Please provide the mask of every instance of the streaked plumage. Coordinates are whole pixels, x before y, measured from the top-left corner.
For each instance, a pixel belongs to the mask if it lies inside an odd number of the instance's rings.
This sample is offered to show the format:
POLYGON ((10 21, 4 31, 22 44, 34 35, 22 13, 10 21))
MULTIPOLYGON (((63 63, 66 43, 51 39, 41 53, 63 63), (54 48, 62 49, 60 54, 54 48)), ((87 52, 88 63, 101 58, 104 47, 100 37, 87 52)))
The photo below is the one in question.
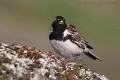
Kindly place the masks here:
POLYGON ((71 60, 82 54, 85 54, 90 58, 94 60, 98 59, 98 60, 102 61, 101 59, 92 53, 89 49, 93 49, 93 47, 89 45, 87 41, 85 41, 84 37, 80 34, 79 34, 73 25, 70 25, 66 24, 65 19, 61 16, 57 16, 54 22, 52 23, 51 32, 49 36, 50 41, 53 48, 56 52, 58 54, 63 57, 65 57, 71 60))

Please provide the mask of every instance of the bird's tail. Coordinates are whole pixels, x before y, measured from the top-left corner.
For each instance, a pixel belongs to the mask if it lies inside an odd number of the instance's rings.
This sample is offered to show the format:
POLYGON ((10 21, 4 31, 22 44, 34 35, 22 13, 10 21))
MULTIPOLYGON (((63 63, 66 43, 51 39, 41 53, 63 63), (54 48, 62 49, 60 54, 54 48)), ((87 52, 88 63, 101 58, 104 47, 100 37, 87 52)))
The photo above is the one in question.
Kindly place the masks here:
POLYGON ((85 51, 87 52, 84 52, 88 57, 94 60, 98 59, 98 60, 102 61, 100 58, 95 55, 90 51, 85 51))

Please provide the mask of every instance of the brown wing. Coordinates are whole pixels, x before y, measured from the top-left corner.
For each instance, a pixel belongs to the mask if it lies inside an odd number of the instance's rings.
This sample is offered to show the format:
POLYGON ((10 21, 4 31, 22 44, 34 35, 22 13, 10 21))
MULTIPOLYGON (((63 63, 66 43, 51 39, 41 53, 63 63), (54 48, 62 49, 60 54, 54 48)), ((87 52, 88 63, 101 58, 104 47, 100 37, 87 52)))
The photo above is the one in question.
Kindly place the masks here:
POLYGON ((67 25, 67 29, 71 34, 71 41, 77 44, 78 46, 83 48, 84 49, 86 47, 90 49, 93 49, 93 47, 89 45, 87 41, 85 41, 84 37, 80 34, 79 34, 73 25, 67 25))

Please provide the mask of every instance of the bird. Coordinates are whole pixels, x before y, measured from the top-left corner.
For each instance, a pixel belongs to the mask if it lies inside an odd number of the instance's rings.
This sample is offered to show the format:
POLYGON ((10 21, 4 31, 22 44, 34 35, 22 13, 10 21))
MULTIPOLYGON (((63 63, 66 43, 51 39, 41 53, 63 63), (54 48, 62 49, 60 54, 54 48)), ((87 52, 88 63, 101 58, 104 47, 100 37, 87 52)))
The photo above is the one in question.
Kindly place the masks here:
POLYGON ((61 16, 56 16, 55 19, 52 24, 50 28, 50 30, 49 39, 52 46, 55 51, 59 56, 64 57, 71 61, 75 61, 73 60, 76 59, 82 55, 80 54, 83 54, 87 55, 90 59, 103 61, 89 50, 94 48, 90 45, 88 43, 82 35, 78 33, 78 32, 75 27, 76 26, 70 25, 72 24, 67 24, 65 18, 61 16))

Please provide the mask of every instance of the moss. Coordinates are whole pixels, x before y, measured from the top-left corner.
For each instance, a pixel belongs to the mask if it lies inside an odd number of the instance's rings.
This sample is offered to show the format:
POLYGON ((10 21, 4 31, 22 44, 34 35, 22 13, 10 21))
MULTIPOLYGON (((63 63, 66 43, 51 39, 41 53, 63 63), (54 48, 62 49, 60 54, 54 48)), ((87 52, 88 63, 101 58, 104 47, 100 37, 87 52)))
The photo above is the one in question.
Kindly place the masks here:
POLYGON ((1 47, 2 43, 0 40, 0 45, 1 47))
POLYGON ((9 80, 9 79, 2 75, 0 75, 0 80, 9 80))
POLYGON ((0 65, 0 70, 6 70, 4 71, 8 70, 4 65, 0 65))
POLYGON ((9 58, 0 56, 0 63, 10 63, 11 61, 9 58))
POLYGON ((12 47, 12 50, 17 52, 19 49, 18 47, 14 47, 13 49, 12 47))
POLYGON ((0 65, 0 69, 1 75, 0 76, 0 80, 9 80, 7 76, 7 73, 8 75, 10 71, 3 65, 0 65), (6 71, 6 73, 2 73, 1 71, 6 71))

